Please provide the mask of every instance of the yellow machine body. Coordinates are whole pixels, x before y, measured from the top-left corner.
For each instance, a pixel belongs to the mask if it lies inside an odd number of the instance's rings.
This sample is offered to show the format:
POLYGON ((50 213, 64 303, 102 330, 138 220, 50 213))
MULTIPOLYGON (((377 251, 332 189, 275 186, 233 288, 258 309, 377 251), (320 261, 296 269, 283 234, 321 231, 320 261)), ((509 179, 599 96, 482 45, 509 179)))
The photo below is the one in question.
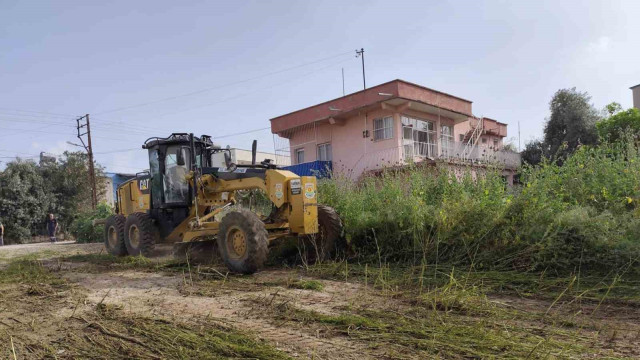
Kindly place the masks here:
POLYGON ((150 202, 149 179, 139 179, 133 179, 129 180, 119 186, 117 190, 117 201, 119 213, 126 216, 136 212, 147 212, 150 208, 150 202))
MULTIPOLYGON (((203 175, 198 178, 198 191, 193 204, 190 208, 190 215, 171 232, 163 241, 168 242, 185 242, 197 240, 209 236, 216 236, 219 224, 215 217, 225 206, 235 203, 235 192, 241 190, 260 189, 267 195, 277 210, 277 217, 265 225, 270 234, 270 241, 285 235, 299 235, 314 234, 318 232, 317 185, 316 177, 311 176, 299 176, 287 170, 270 169, 265 171, 265 178, 253 177, 230 180, 224 180, 210 174, 203 175)), ((150 208, 149 179, 131 179, 118 187, 117 194, 119 213, 126 216, 136 212, 146 213, 150 208)), ((192 173, 187 176, 187 180, 193 185, 194 177, 192 173)))

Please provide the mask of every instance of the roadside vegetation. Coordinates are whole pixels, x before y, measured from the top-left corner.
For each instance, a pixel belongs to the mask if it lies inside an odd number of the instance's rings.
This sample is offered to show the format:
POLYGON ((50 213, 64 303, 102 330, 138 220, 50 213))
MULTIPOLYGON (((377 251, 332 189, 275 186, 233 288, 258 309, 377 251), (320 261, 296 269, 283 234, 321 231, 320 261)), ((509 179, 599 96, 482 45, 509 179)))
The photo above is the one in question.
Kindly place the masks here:
POLYGON ((545 127, 544 150, 536 164, 526 163, 520 170, 518 182, 514 187, 505 186, 499 169, 488 169, 485 174, 476 178, 469 172, 455 174, 444 166, 427 167, 415 165, 402 170, 387 170, 378 177, 368 177, 357 183, 341 178, 321 182, 319 191, 320 201, 336 208, 343 219, 351 256, 362 261, 419 265, 447 264, 486 270, 512 270, 560 275, 601 274, 638 275, 640 270, 640 144, 637 131, 640 127, 640 114, 635 108, 624 112, 615 103, 607 107, 610 117, 601 119, 590 105, 588 94, 569 89, 557 92, 550 104, 551 115, 545 127))
MULTIPOLYGON (((87 234, 82 225, 71 226, 76 219, 88 217, 85 213, 91 212, 91 187, 89 179, 88 158, 86 154, 81 152, 66 152, 57 159, 45 158, 38 162, 18 158, 6 164, 6 168, 0 172, 0 218, 5 227, 5 244, 28 242, 34 236, 46 234, 45 219, 49 213, 53 213, 58 219, 61 232, 70 233, 77 238, 82 237, 87 234)), ((105 191, 105 184, 102 167, 95 163, 97 186, 99 195, 105 191)))

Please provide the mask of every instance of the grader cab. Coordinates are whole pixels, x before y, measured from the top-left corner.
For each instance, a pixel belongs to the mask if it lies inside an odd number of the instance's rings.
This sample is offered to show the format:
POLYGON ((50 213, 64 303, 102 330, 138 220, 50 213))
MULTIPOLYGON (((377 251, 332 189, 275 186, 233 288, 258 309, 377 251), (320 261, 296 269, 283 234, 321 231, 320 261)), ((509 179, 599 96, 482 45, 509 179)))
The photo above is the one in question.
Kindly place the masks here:
POLYGON ((151 256, 155 245, 161 243, 183 245, 215 238, 221 257, 232 272, 252 273, 261 268, 267 256, 269 243, 286 236, 295 236, 314 239, 315 253, 325 255, 330 253, 342 231, 340 219, 333 209, 317 204, 317 189, 316 178, 311 176, 298 176, 290 171, 279 169, 268 160, 255 164, 256 145, 254 140, 252 165, 238 165, 231 163, 229 151, 213 144, 209 136, 194 137, 193 134, 175 133, 166 138, 149 138, 142 147, 149 152, 149 171, 141 173, 118 187, 116 214, 107 219, 105 225, 105 246, 110 253, 117 256, 132 255, 151 256), (260 215, 237 205, 239 195, 250 190, 259 191, 270 202, 270 212, 260 215), (212 167, 212 154, 225 152, 225 167, 212 167))

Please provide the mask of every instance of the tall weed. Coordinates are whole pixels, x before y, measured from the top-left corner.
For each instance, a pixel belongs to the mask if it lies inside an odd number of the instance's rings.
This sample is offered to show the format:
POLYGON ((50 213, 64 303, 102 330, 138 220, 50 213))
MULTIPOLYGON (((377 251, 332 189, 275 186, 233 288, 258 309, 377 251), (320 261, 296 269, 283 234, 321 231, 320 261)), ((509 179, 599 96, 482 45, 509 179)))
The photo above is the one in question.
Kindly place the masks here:
POLYGON ((549 270, 559 272, 606 272, 624 269, 636 272, 635 260, 640 258, 640 212, 636 204, 640 199, 640 159, 638 147, 631 142, 603 143, 597 147, 581 147, 560 166, 547 161, 536 167, 525 166, 520 170, 521 185, 506 187, 500 169, 485 169, 483 176, 474 176, 470 170, 456 175, 444 165, 434 167, 410 166, 402 170, 389 170, 376 177, 368 177, 357 183, 340 177, 320 182, 320 201, 336 208, 344 221, 347 239, 355 255, 363 259, 380 257, 383 261, 436 262, 471 264, 478 268, 507 268, 521 270, 549 270))

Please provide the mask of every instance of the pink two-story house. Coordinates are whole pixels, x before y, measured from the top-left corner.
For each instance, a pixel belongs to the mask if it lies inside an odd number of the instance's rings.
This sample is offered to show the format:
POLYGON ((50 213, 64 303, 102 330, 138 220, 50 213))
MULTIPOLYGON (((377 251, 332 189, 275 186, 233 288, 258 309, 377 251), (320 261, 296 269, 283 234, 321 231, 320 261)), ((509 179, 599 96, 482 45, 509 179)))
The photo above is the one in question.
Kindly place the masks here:
POLYGON ((325 166, 329 163, 334 173, 357 179, 364 173, 387 167, 401 166, 413 162, 427 162, 434 165, 454 167, 456 171, 471 166, 476 172, 479 168, 498 165, 502 168, 505 177, 511 184, 515 170, 520 164, 519 154, 503 151, 503 140, 507 135, 507 125, 488 118, 477 118, 472 115, 472 101, 401 80, 394 80, 377 86, 271 119, 271 130, 276 136, 276 155, 290 157, 293 165, 325 166))

